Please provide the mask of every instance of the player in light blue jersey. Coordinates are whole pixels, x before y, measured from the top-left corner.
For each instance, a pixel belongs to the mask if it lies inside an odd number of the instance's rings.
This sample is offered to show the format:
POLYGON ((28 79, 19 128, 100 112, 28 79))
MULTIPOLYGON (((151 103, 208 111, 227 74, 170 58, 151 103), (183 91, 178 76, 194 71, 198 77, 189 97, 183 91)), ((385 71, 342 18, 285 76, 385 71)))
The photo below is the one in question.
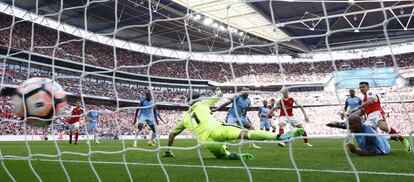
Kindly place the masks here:
MULTIPOLYGON (((361 136, 357 135, 359 136, 355 136, 355 138, 358 144, 359 148, 360 149, 356 148, 353 144, 350 143, 346 145, 350 151, 351 152, 361 156, 362 156, 385 155, 390 153, 391 149, 389 144, 386 138, 385 137, 380 135, 376 136, 361 136)), ((356 115, 352 115, 348 117, 351 132, 355 133, 374 134, 378 134, 371 126, 363 124, 360 117, 356 115)))
MULTIPOLYGON (((226 119, 226 122, 231 125, 237 125, 242 126, 247 129, 252 130, 254 129, 252 124, 247 116, 247 111, 248 111, 251 104, 251 100, 248 98, 250 89, 247 87, 243 87, 242 92, 240 95, 236 95, 232 98, 227 101, 217 108, 212 110, 213 112, 222 109, 231 104, 232 104, 232 106, 228 112, 226 119)), ((250 147, 255 148, 261 148, 252 143, 250 147)))
POLYGON ((156 130, 155 126, 159 124, 157 119, 158 118, 163 122, 164 122, 162 118, 161 118, 154 105, 154 102, 151 96, 151 94, 149 91, 145 93, 145 99, 141 100, 139 104, 139 108, 137 109, 135 114, 134 125, 137 124, 137 131, 135 135, 135 139, 133 145, 135 147, 137 147, 137 141, 143 127, 145 123, 151 128, 152 132, 151 137, 149 140, 148 145, 151 146, 155 146, 156 130))
MULTIPOLYGON (((375 136, 371 135, 358 135, 354 137, 358 145, 359 149, 351 143, 348 143, 347 146, 350 152, 354 153, 361 156, 386 155, 390 153, 391 149, 389 144, 387 140, 384 136, 380 135, 375 136)), ((352 133, 363 134, 378 134, 376 130, 370 126, 362 123, 361 118, 359 114, 352 114, 348 116, 349 128, 352 133)), ((332 127, 345 129, 347 126, 343 126, 341 122, 333 122, 326 125, 332 127)))
POLYGON ((259 108, 258 112, 258 116, 260 120, 260 130, 264 130, 269 131, 270 129, 270 120, 269 116, 270 110, 268 107, 268 103, 267 100, 263 100, 263 106, 259 108))
POLYGON ((351 111, 355 109, 361 105, 362 104, 362 100, 359 97, 355 96, 355 91, 354 89, 350 89, 349 92, 350 95, 349 96, 346 100, 345 103, 345 107, 344 109, 347 113, 347 111, 351 111))
MULTIPOLYGON (((93 135, 96 143, 99 144, 98 136, 97 131, 97 126, 99 115, 100 115, 95 106, 92 108, 93 110, 88 112, 87 117, 88 121, 87 128, 88 135, 93 135)), ((89 136, 87 139, 87 143, 89 144, 89 136)))

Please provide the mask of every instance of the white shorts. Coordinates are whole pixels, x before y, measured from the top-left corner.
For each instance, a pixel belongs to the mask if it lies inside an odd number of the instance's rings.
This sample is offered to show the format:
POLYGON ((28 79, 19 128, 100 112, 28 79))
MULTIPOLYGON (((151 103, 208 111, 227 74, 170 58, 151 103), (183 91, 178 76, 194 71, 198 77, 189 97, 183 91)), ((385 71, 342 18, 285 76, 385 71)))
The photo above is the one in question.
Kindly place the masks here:
POLYGON ((74 129, 79 129, 80 123, 81 122, 76 122, 72 124, 69 124, 69 131, 74 131, 74 129))
POLYGON ((367 118, 365 122, 363 123, 370 126, 376 129, 378 127, 378 123, 380 120, 384 120, 385 122, 385 119, 383 115, 380 111, 377 111, 370 113, 367 118))
POLYGON ((296 117, 292 116, 282 116, 278 119, 280 120, 279 123, 280 125, 281 123, 285 125, 289 123, 291 126, 296 127, 301 124, 303 123, 298 120, 297 119, 296 117))

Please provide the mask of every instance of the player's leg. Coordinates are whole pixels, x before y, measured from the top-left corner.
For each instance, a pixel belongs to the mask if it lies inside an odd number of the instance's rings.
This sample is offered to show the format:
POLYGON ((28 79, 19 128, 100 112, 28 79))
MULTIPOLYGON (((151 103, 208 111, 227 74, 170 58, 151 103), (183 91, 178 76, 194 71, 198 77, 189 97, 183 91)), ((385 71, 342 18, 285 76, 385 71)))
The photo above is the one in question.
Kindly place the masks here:
POLYGON ((230 115, 227 115, 226 119, 226 123, 230 125, 236 125, 241 126, 238 121, 238 119, 230 115))
POLYGON ((138 139, 144 124, 143 123, 139 121, 137 125, 137 129, 135 135, 133 146, 136 147, 137 147, 137 141, 138 139))
POLYGON ((265 128, 265 123, 263 119, 260 121, 260 130, 264 130, 265 128))
POLYGON ((290 123, 292 127, 298 128, 302 128, 304 131, 303 135, 301 135, 305 138, 303 138, 305 145, 310 146, 308 147, 312 147, 312 146, 308 141, 307 135, 306 131, 305 131, 302 123, 294 117, 289 117, 289 118, 288 122, 290 123))
MULTIPOLYGON (((249 130, 254 130, 254 128, 252 124, 248 118, 246 117, 241 117, 239 121, 240 124, 244 126, 243 127, 249 130)), ((251 143, 250 146, 250 148, 258 149, 262 148, 258 146, 253 143, 251 143)))
POLYGON ((284 116, 283 116, 279 118, 281 119, 280 120, 278 124, 279 128, 279 134, 284 134, 284 128, 288 122, 288 117, 284 116))
MULTIPOLYGON (((379 119, 378 124, 379 129, 389 134, 398 134, 398 132, 393 128, 389 126, 385 119, 379 119)), ((403 135, 400 135, 391 137, 391 138, 397 139, 402 142, 403 146, 404 144, 404 149, 408 152, 412 151, 411 150, 411 147, 409 141, 402 136, 403 135)))
POLYGON ((47 141, 48 139, 48 127, 50 126, 45 126, 43 129, 44 140, 47 141))
POLYGON ((97 124, 94 124, 93 129, 93 133, 95 141, 95 143, 99 144, 100 142, 99 143, 99 138, 97 128, 97 124))
POLYGON ((308 141, 306 130, 304 130, 304 128, 302 124, 298 124, 297 126, 296 124, 296 128, 302 128, 304 132, 302 135, 304 138, 303 137, 304 142, 307 146, 312 147, 312 146, 308 141))
POLYGON ((148 145, 151 146, 157 146, 155 145, 156 131, 155 124, 150 124, 152 125, 149 125, 151 129, 152 132, 151 137, 149 140, 148 145))
POLYGON ((267 119, 266 118, 264 125, 264 127, 266 131, 270 131, 270 121, 267 119))
POLYGON ((79 126, 80 122, 76 122, 75 124, 74 122, 74 131, 75 139, 74 144, 77 145, 79 134, 79 126))
MULTIPOLYGON (((280 135, 284 134, 284 128, 288 122, 288 118, 284 116, 282 116, 282 118, 281 116, 278 124, 279 128, 279 130, 278 134, 280 135)), ((280 143, 278 143, 279 146, 284 147, 287 145, 283 142, 280 143)))
MULTIPOLYGON (((223 125, 223 126, 216 129, 211 132, 209 137, 208 138, 205 142, 224 142, 230 140, 235 140, 240 138, 240 132, 243 130, 239 127, 234 125, 223 125)), ((227 146, 222 144, 203 144, 203 147, 210 151, 216 158, 221 159, 239 160, 242 158, 245 160, 250 160, 254 159, 254 156, 250 154, 246 153, 233 153, 229 151, 228 150, 227 146)))
POLYGON ((69 124, 69 144, 72 144, 72 137, 74 129, 74 124, 69 124))
POLYGON ((220 129, 214 130, 210 135, 210 137, 216 141, 226 141, 235 140, 243 138, 243 139, 256 140, 287 140, 293 137, 301 136, 302 135, 304 130, 299 128, 285 134, 279 135, 281 134, 274 134, 270 132, 266 131, 258 130, 250 130, 242 129, 238 127, 231 125, 223 125, 220 129))

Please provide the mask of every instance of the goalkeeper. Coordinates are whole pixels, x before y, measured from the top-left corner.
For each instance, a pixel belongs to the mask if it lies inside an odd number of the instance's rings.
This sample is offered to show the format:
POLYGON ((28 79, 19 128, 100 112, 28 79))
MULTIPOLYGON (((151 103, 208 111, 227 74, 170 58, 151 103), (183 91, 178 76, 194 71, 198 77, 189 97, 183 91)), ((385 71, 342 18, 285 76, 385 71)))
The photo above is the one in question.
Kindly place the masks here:
MULTIPOLYGON (((204 143, 207 142, 222 142, 239 139, 260 140, 287 140, 293 137, 300 136, 304 133, 303 129, 297 129, 285 134, 274 134, 266 131, 254 130, 243 130, 239 127, 234 125, 227 125, 218 121, 211 113, 210 107, 220 100, 223 94, 219 89, 216 88, 215 95, 209 98, 199 99, 199 94, 193 94, 189 109, 185 114, 183 119, 178 124, 169 135, 168 146, 172 146, 175 138, 178 135, 185 129, 187 129, 201 142, 203 147, 211 152, 216 158, 223 159, 238 159, 242 158, 245 160, 253 160, 253 155, 247 153, 241 154, 229 152, 224 144, 216 144, 204 143)), ((175 157, 171 150, 172 149, 166 149, 164 157, 175 157)))

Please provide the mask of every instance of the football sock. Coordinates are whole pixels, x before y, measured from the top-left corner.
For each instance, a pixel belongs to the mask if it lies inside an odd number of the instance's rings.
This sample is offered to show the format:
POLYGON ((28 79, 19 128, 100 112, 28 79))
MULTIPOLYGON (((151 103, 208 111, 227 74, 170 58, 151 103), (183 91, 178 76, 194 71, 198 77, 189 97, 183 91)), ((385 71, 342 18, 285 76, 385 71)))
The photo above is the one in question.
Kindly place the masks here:
MULTIPOLYGON (((389 134, 398 134, 398 132, 393 128, 391 128, 389 132, 389 134)), ((404 139, 404 137, 400 135, 398 136, 398 140, 400 140, 402 142, 404 139)))
POLYGON ((77 143, 79 134, 77 131, 75 134, 75 143, 77 143))
POLYGON ((72 132, 70 132, 69 135, 69 143, 72 143, 72 132))
POLYGON ((284 129, 282 128, 279 129, 279 134, 284 134, 284 129))
POLYGON ((306 131, 305 131, 302 136, 306 137, 304 139, 304 143, 308 143, 308 140, 306 131))

